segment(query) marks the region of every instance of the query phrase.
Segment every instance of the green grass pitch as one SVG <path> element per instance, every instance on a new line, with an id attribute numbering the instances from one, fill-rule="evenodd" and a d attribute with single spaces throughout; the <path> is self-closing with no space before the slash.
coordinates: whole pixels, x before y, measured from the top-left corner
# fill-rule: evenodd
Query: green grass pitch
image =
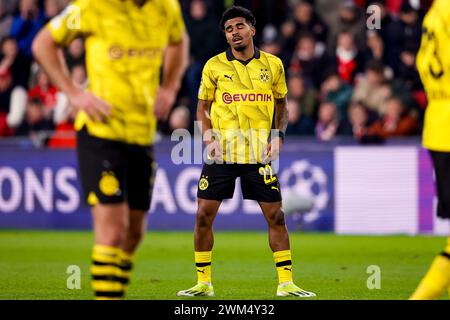
<path id="1" fill-rule="evenodd" d="M 301 233 L 291 232 L 291 245 L 293 253 L 294 279 L 298 285 L 317 294 L 317 299 L 407 299 L 428 268 L 433 258 L 445 246 L 445 238 L 424 236 L 413 237 L 405 236 L 338 236 L 333 234 Z M 92 232 L 0 231 L 0 299 L 92 299 L 89 270 L 90 253 L 93 239 Z M 215 299 L 280 299 L 275 296 L 277 282 L 275 267 L 265 232 L 216 232 L 213 256 L 213 281 L 216 294 Z M 193 241 L 191 232 L 149 232 L 136 257 L 136 265 L 129 289 L 128 299 L 180 299 L 175 296 L 177 291 L 192 286 L 196 279 L 193 257 Z M 66 271 L 69 265 L 78 265 L 81 269 L 81 290 L 68 290 L 66 284 L 68 275 Z M 367 267 L 375 264 L 381 268 L 381 289 L 368 290 L 367 285 Z"/>

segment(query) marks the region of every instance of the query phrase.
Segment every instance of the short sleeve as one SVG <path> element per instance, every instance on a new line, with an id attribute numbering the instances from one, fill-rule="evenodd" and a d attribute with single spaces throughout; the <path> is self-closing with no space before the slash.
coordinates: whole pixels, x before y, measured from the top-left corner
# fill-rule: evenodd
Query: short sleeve
<path id="1" fill-rule="evenodd" d="M 181 8 L 178 0 L 168 0 L 167 3 L 168 9 L 170 13 L 169 37 L 169 44 L 174 44 L 178 43 L 182 40 L 185 27 L 183 19 L 182 14 Z"/>
<path id="2" fill-rule="evenodd" d="M 198 99 L 203 100 L 209 101 L 213 101 L 214 99 L 216 88 L 216 82 L 213 77 L 213 75 L 210 66 L 210 62 L 208 61 L 205 65 L 202 73 L 202 77 L 198 94 Z"/>
<path id="3" fill-rule="evenodd" d="M 89 33 L 90 19 L 90 13 L 92 9 L 88 8 L 91 0 L 78 0 L 68 5 L 61 13 L 49 21 L 46 27 L 50 32 L 55 42 L 62 46 L 67 46 L 76 38 L 81 37 Z"/>
<path id="4" fill-rule="evenodd" d="M 274 96 L 275 99 L 281 99 L 285 97 L 286 96 L 288 91 L 286 82 L 285 75 L 284 67 L 281 61 L 282 60 L 277 59 L 276 66 L 276 70 L 273 84 L 272 89 Z"/>

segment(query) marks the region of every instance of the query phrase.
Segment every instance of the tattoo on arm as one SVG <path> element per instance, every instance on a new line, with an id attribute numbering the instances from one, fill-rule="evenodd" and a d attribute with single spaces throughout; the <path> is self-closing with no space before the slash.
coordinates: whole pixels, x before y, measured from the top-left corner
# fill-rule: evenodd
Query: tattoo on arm
<path id="1" fill-rule="evenodd" d="M 286 130 L 288 125 L 288 114 L 287 103 L 287 99 L 286 97 L 282 99 L 275 99 L 275 128 L 279 130 L 284 133 L 285 133 Z"/>

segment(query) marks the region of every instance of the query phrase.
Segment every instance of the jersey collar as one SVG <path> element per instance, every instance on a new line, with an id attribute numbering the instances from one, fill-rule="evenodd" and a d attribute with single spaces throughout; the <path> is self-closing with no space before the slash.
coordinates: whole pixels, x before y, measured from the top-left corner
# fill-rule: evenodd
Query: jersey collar
<path id="1" fill-rule="evenodd" d="M 240 60 L 235 57 L 232 52 L 231 48 L 228 48 L 226 52 L 226 56 L 228 61 L 231 61 L 236 60 L 245 65 L 246 65 L 255 58 L 255 59 L 259 59 L 260 57 L 260 52 L 259 48 L 255 47 L 254 48 L 254 56 L 251 58 L 245 61 Z"/>

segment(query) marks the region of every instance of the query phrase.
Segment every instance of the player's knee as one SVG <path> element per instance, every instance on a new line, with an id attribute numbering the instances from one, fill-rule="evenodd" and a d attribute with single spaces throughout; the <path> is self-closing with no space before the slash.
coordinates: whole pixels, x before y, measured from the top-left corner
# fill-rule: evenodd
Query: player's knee
<path id="1" fill-rule="evenodd" d="M 118 229 L 112 229 L 107 232 L 104 232 L 104 233 L 97 236 L 97 242 L 101 244 L 113 247 L 121 247 L 125 240 L 124 234 L 122 230 L 122 234 Z"/>
<path id="2" fill-rule="evenodd" d="M 128 226 L 124 224 L 117 224 L 115 225 L 111 225 L 106 228 L 102 228 L 96 232 L 96 238 L 98 243 L 109 246 L 116 247 L 121 247 L 125 243 L 127 236 L 127 230 Z"/>
<path id="3" fill-rule="evenodd" d="M 127 236 L 127 241 L 132 243 L 135 244 L 139 244 L 143 238 L 144 234 L 144 231 L 139 229 L 140 230 L 130 230 L 130 231 Z"/>
<path id="4" fill-rule="evenodd" d="M 274 209 L 272 213 L 270 215 L 268 221 L 269 219 L 269 224 L 272 226 L 284 226 L 285 224 L 285 216 L 284 211 L 280 208 L 276 208 L 278 209 Z"/>
<path id="5" fill-rule="evenodd" d="M 200 228 L 208 228 L 212 227 L 212 215 L 207 209 L 200 206 L 198 209 L 196 217 L 197 226 Z"/>

